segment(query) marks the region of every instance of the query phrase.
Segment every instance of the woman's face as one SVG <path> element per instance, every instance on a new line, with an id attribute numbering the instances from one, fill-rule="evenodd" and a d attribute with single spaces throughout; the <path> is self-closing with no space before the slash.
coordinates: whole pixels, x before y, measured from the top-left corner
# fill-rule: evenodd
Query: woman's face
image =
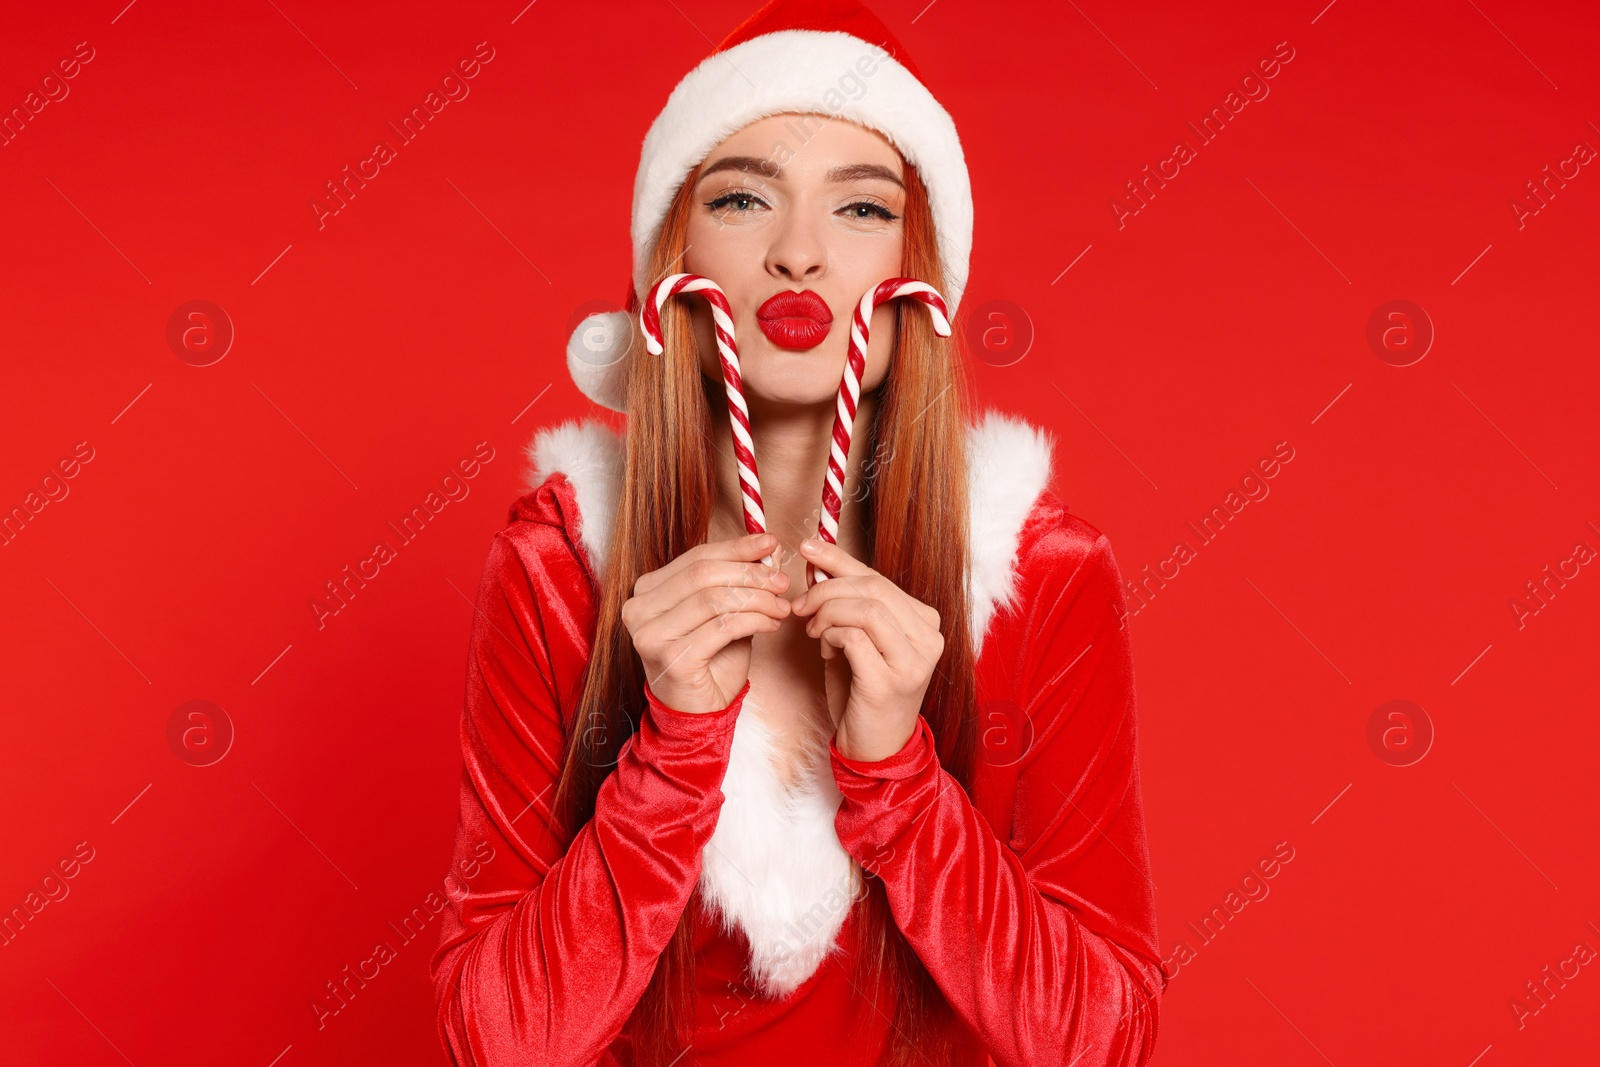
<path id="1" fill-rule="evenodd" d="M 710 278 L 725 291 L 733 316 L 740 367 L 746 395 L 773 403 L 833 404 L 846 363 L 852 316 L 862 296 L 879 282 L 902 274 L 905 202 L 903 161 L 897 151 L 881 134 L 847 121 L 816 115 L 781 114 L 758 120 L 735 132 L 708 154 L 693 192 L 682 270 Z M 897 300 L 874 309 L 862 381 L 863 390 L 873 389 L 885 379 L 894 345 Z M 703 373 L 719 383 L 723 377 L 709 305 L 701 298 L 689 297 Z M 780 293 L 814 294 L 783 306 L 769 302 Z"/>

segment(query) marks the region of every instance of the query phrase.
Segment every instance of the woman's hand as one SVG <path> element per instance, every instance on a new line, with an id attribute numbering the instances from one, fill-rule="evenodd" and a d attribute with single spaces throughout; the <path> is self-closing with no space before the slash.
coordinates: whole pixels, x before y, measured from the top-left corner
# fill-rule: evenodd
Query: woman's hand
<path id="1" fill-rule="evenodd" d="M 801 543 L 802 556 L 833 576 L 809 588 L 792 606 L 798 616 L 809 616 L 807 634 L 822 641 L 828 702 L 836 730 L 834 744 L 845 758 L 874 762 L 899 752 L 912 737 L 926 690 L 944 650 L 938 611 L 903 592 L 894 582 L 852 557 L 839 546 L 807 539 Z"/>
<path id="2" fill-rule="evenodd" d="M 749 677 L 753 634 L 776 631 L 791 609 L 788 601 L 780 595 L 789 586 L 789 576 L 758 561 L 771 551 L 780 565 L 776 537 L 770 534 L 754 534 L 692 547 L 664 567 L 641 576 L 620 612 L 642 662 L 651 691 L 666 706 L 683 712 L 710 713 L 727 707 Z"/>

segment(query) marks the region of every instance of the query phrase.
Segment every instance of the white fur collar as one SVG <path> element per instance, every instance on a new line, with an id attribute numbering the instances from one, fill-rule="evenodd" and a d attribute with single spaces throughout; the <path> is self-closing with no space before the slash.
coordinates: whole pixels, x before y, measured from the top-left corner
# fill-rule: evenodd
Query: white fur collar
<path id="1" fill-rule="evenodd" d="M 753 685 L 736 723 L 718 822 L 704 853 L 699 885 L 704 899 L 729 927 L 743 931 L 750 946 L 750 978 L 754 987 L 772 998 L 785 997 L 812 975 L 834 945 L 836 935 L 863 883 L 860 868 L 838 841 L 833 822 L 841 798 L 829 766 L 826 737 L 811 740 L 806 771 L 794 787 L 784 787 L 774 763 L 774 732 L 764 719 L 759 693 Z M 1020 419 L 989 410 L 968 432 L 971 563 L 969 585 L 974 656 L 980 652 L 994 613 L 1010 605 L 1020 531 L 1051 474 L 1051 436 Z M 537 488 L 552 472 L 562 471 L 574 487 L 579 513 L 579 537 L 593 573 L 599 578 L 606 564 L 624 467 L 623 438 L 598 420 L 571 421 L 540 431 L 526 451 L 532 466 L 527 489 Z"/>
<path id="2" fill-rule="evenodd" d="M 727 771 L 721 787 L 725 798 L 713 835 L 702 856 L 701 894 L 711 913 L 721 916 L 725 929 L 742 931 L 750 947 L 749 984 L 774 1000 L 787 995 L 809 978 L 834 946 L 837 933 L 864 884 L 861 869 L 838 840 L 833 821 L 842 799 L 830 766 L 826 737 L 808 738 L 803 769 L 794 786 L 786 788 L 776 771 L 775 733 L 766 720 L 756 687 L 752 685 L 736 722 Z"/>

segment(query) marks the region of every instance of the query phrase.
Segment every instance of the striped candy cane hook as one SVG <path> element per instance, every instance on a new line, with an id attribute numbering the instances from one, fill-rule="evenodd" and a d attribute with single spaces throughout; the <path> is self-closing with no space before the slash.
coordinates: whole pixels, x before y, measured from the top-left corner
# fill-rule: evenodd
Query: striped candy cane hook
<path id="1" fill-rule="evenodd" d="M 842 505 L 844 469 L 853 434 L 873 310 L 880 303 L 903 297 L 918 301 L 929 310 L 937 336 L 948 337 L 952 333 L 948 309 L 943 297 L 932 287 L 913 278 L 889 278 L 864 294 L 854 313 L 845 370 L 841 380 L 817 537 L 830 544 L 836 544 Z M 809 560 L 806 567 L 808 587 L 833 576 Z"/>
<path id="2" fill-rule="evenodd" d="M 731 311 L 725 294 L 716 283 L 705 277 L 688 273 L 668 275 L 650 289 L 640 310 L 640 323 L 649 353 L 659 355 L 664 352 L 660 316 L 665 303 L 672 295 L 698 293 L 705 297 L 711 306 L 729 410 L 733 442 L 742 494 L 745 526 L 748 533 L 768 533 L 761 497 L 748 408 L 742 390 L 742 380 Z M 773 556 L 769 553 L 762 561 L 772 566 Z"/>

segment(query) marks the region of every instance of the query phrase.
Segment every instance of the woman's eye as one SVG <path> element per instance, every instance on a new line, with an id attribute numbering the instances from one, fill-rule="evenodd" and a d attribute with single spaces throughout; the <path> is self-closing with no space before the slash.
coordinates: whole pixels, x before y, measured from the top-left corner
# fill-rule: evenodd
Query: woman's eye
<path id="1" fill-rule="evenodd" d="M 706 203 L 706 207 L 714 213 L 723 212 L 730 214 L 750 214 L 768 205 L 756 194 L 734 190 L 727 192 Z M 863 199 L 840 208 L 840 213 L 847 213 L 847 217 L 855 221 L 881 220 L 894 221 L 900 217 L 881 204 Z"/>
<path id="2" fill-rule="evenodd" d="M 841 210 L 853 213 L 848 217 L 857 220 L 865 220 L 876 217 L 885 221 L 892 221 L 900 217 L 887 208 L 875 202 L 862 200 L 848 205 Z M 863 209 L 866 213 L 857 213 Z"/>
<path id="3" fill-rule="evenodd" d="M 731 204 L 741 205 L 732 213 L 749 213 L 748 204 L 765 204 L 753 194 L 735 191 L 731 191 L 716 198 L 705 205 L 713 212 L 719 211 Z"/>

